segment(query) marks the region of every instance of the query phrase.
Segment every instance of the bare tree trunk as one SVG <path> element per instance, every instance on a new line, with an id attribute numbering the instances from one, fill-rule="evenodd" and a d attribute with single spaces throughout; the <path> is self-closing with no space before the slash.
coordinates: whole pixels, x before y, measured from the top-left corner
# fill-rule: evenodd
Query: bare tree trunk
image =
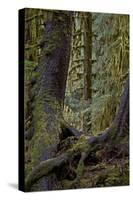
<path id="1" fill-rule="evenodd" d="M 92 20 L 91 13 L 84 13 L 84 31 L 83 29 L 84 35 L 84 99 L 87 100 L 91 100 L 91 94 L 92 96 L 91 87 L 91 76 L 92 60 L 91 62 L 92 57 L 91 52 L 92 54 Z"/>
<path id="2" fill-rule="evenodd" d="M 91 79 L 92 61 L 92 18 L 91 13 L 84 13 L 84 24 L 83 28 L 84 38 L 84 89 L 83 96 L 85 103 L 89 106 L 91 102 L 92 95 L 91 84 Z M 88 113 L 88 115 L 83 115 L 83 130 L 85 133 L 90 132 L 91 128 L 91 122 L 89 126 L 88 127 L 87 122 L 91 121 L 91 113 Z"/>

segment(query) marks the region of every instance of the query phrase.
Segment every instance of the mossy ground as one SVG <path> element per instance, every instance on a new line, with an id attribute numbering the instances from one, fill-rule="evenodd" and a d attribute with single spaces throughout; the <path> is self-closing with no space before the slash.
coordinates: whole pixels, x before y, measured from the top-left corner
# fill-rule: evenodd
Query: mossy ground
<path id="1" fill-rule="evenodd" d="M 129 165 L 127 157 L 126 159 L 117 159 L 113 161 L 113 162 L 109 164 L 105 162 L 103 162 L 99 164 L 91 166 L 85 166 L 83 172 L 82 176 L 78 180 L 76 179 L 72 181 L 66 179 L 62 181 L 62 185 L 63 189 L 68 189 L 83 188 L 102 187 L 120 186 L 129 185 L 129 171 L 128 169 Z"/>
<path id="2" fill-rule="evenodd" d="M 82 188 L 103 187 L 120 186 L 129 185 L 129 165 L 128 148 L 127 144 L 128 138 L 126 137 L 117 144 L 118 145 L 109 143 L 105 145 L 102 149 L 98 150 L 95 152 L 91 151 L 93 152 L 88 156 L 87 155 L 88 150 L 91 150 L 91 146 L 87 146 L 87 143 L 85 139 L 85 136 L 81 136 L 81 137 L 77 143 L 73 145 L 71 149 L 72 151 L 77 152 L 81 152 L 81 155 L 78 161 L 75 169 L 72 169 L 76 172 L 76 176 L 74 180 L 69 180 L 65 179 L 61 181 L 62 187 L 62 189 L 69 189 Z M 74 166 L 72 161 L 71 166 Z M 126 151 L 125 149 L 127 149 L 127 153 Z"/>

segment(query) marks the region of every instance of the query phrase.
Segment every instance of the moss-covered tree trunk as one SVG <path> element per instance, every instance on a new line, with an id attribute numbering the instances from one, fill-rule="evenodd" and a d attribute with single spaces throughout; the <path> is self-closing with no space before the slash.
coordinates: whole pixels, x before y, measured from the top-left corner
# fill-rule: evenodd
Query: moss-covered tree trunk
<path id="1" fill-rule="evenodd" d="M 26 151 L 25 160 L 26 164 L 25 171 L 26 178 L 30 172 L 42 161 L 44 161 L 55 156 L 57 150 L 57 146 L 60 140 L 60 136 L 62 132 L 63 117 L 62 112 L 65 93 L 67 74 L 69 62 L 71 31 L 71 18 L 72 12 L 54 11 L 53 10 L 44 25 L 45 29 L 44 34 L 42 57 L 39 65 L 34 71 L 32 75 L 32 79 L 34 83 L 31 91 L 33 96 L 31 104 L 32 104 L 32 124 L 33 128 L 31 137 L 26 136 Z M 31 186 L 30 190 L 34 191 L 41 190 L 49 190 L 58 188 L 58 184 L 56 184 L 56 174 L 52 174 L 49 176 L 44 177 Z"/>

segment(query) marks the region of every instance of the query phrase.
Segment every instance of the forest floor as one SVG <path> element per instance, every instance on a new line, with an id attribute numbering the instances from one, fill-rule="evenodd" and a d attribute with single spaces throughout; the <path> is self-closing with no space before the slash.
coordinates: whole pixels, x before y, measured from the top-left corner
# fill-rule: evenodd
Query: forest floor
<path id="1" fill-rule="evenodd" d="M 62 189 L 67 189 L 86 188 L 101 187 L 120 186 L 129 185 L 129 164 L 128 143 L 128 137 L 126 137 L 118 144 L 114 144 L 110 143 L 106 144 L 103 148 L 94 152 L 85 158 L 84 162 L 83 163 L 80 167 L 81 168 L 78 167 L 80 162 L 81 156 L 79 159 L 78 155 L 69 165 L 69 169 L 73 169 L 69 172 L 69 178 L 65 177 L 63 181 L 62 179 L 60 183 L 62 185 Z M 75 172 L 75 176 L 74 178 L 73 172 Z M 62 166 L 62 170 L 63 172 L 63 168 Z"/>
<path id="2" fill-rule="evenodd" d="M 129 183 L 129 178 L 128 180 L 129 173 L 127 169 L 128 169 L 129 162 L 128 164 L 128 158 L 119 158 L 112 160 L 110 163 L 105 161 L 106 162 L 97 163 L 99 164 L 93 165 L 85 166 L 83 174 L 80 178 L 80 179 L 72 181 L 64 180 L 62 181 L 62 185 L 64 189 L 70 189 L 83 188 L 102 187 L 117 186 L 128 185 Z"/>

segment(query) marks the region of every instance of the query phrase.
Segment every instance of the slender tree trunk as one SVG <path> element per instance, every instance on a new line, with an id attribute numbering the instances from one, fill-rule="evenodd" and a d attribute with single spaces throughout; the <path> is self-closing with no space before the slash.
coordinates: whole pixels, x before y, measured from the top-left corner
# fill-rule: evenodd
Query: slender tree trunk
<path id="1" fill-rule="evenodd" d="M 83 33 L 84 33 L 84 66 L 84 85 L 83 98 L 87 106 L 90 106 L 92 96 L 91 85 L 91 79 L 92 61 L 92 28 L 92 18 L 91 13 L 84 13 L 83 17 L 84 17 Z M 86 133 L 90 132 L 91 128 L 91 124 L 87 125 L 87 122 L 91 121 L 91 113 L 88 113 L 88 116 L 83 114 L 83 131 Z"/>
<path id="2" fill-rule="evenodd" d="M 91 76 L 92 60 L 91 62 L 92 57 L 91 52 L 92 54 L 92 20 L 91 13 L 84 13 L 84 26 L 83 30 L 84 34 L 84 100 L 91 100 L 91 94 L 92 96 L 91 87 Z"/>
<path id="3" fill-rule="evenodd" d="M 122 136 L 126 134 L 129 130 L 129 78 L 127 78 L 127 82 L 126 80 L 124 91 L 120 102 L 120 106 L 118 112 L 118 113 L 114 120 L 114 123 L 116 123 L 117 129 L 117 133 L 118 131 L 119 136 Z"/>
<path id="4" fill-rule="evenodd" d="M 123 93 L 120 100 L 120 105 L 117 114 L 114 119 L 111 125 L 108 129 L 104 131 L 101 137 L 105 138 L 105 141 L 109 139 L 114 140 L 118 139 L 119 142 L 120 138 L 124 138 L 125 136 L 129 136 L 129 79 L 128 77 L 124 86 Z"/>

